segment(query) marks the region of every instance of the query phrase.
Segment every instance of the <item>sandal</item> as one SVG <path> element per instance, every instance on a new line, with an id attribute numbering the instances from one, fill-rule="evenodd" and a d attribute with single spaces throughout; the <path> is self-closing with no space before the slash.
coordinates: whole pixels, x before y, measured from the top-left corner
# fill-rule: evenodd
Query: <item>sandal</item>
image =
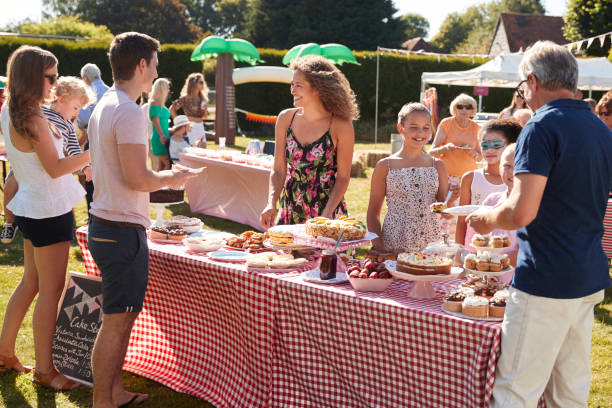
<path id="1" fill-rule="evenodd" d="M 49 373 L 43 374 L 35 369 L 34 372 L 32 382 L 37 385 L 41 386 L 48 387 L 57 391 L 65 391 L 72 390 L 80 386 L 81 384 L 67 378 L 63 375 L 54 367 Z"/>
<path id="2" fill-rule="evenodd" d="M 21 373 L 21 372 L 25 373 L 30 372 L 32 368 L 27 366 L 23 366 L 15 355 L 11 357 L 3 356 L 5 355 L 0 355 L 0 374 L 5 372 L 11 370 Z M 16 368 L 20 365 L 24 367 L 24 371 L 21 371 Z"/>

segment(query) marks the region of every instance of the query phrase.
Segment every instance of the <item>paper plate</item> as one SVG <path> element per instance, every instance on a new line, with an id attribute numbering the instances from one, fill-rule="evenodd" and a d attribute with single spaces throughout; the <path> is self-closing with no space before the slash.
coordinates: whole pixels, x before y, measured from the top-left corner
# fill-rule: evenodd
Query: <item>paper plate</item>
<path id="1" fill-rule="evenodd" d="M 462 205 L 464 206 L 459 206 L 447 208 L 446 210 L 442 211 L 443 214 L 447 214 L 455 216 L 466 216 L 477 210 L 485 208 L 491 208 L 493 207 L 478 205 Z"/>
<path id="2" fill-rule="evenodd" d="M 336 284 L 343 283 L 348 281 L 348 277 L 346 273 L 340 272 L 336 272 L 336 278 L 327 280 L 322 280 L 320 277 L 320 272 L 319 267 L 311 270 L 303 272 L 300 276 L 306 281 L 322 284 Z"/>
<path id="3" fill-rule="evenodd" d="M 252 256 L 248 253 L 237 251 L 225 251 L 221 250 L 221 251 L 208 252 L 209 259 L 210 258 L 217 261 L 228 262 L 245 262 L 249 256 Z"/>

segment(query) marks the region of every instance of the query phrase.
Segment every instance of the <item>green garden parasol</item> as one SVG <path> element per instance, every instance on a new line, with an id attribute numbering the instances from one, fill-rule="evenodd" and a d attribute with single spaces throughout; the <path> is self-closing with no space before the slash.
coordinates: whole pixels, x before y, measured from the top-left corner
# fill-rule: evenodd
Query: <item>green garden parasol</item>
<path id="1" fill-rule="evenodd" d="M 243 62 L 253 65 L 262 61 L 256 48 L 248 41 L 240 39 L 233 39 L 227 40 L 218 36 L 209 36 L 202 40 L 202 41 L 194 50 L 190 58 L 191 61 L 196 61 L 208 58 L 216 57 L 220 54 L 224 53 L 228 53 L 232 54 L 234 61 Z"/>
<path id="2" fill-rule="evenodd" d="M 320 55 L 326 58 L 331 62 L 335 64 L 341 65 L 344 63 L 350 63 L 360 65 L 357 61 L 351 50 L 347 47 L 343 45 L 333 43 L 321 45 L 314 43 L 308 43 L 295 46 L 289 50 L 282 60 L 283 64 L 288 65 L 295 59 L 307 55 Z"/>

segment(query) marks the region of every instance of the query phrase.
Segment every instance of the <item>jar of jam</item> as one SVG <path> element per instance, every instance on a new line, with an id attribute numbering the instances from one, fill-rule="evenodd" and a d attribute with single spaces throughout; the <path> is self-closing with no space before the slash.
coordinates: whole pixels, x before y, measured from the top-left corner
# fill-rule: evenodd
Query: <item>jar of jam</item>
<path id="1" fill-rule="evenodd" d="M 328 280 L 336 278 L 337 260 L 337 255 L 335 251 L 329 250 L 324 250 L 322 253 L 320 268 L 320 280 Z"/>

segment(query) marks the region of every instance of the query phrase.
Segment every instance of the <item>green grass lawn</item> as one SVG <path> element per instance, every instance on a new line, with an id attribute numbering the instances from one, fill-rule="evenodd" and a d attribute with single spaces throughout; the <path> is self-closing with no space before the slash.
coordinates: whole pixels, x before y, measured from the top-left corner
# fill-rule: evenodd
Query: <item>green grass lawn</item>
<path id="1" fill-rule="evenodd" d="M 591 361 L 593 373 L 589 401 L 589 407 L 612 407 L 612 327 L 612 289 L 607 289 L 605 301 L 596 308 Z M 30 407 L 91 407 L 92 393 L 90 388 L 84 387 L 68 393 L 56 392 L 33 386 L 31 382 L 31 374 L 20 375 L 11 372 L 0 375 L 0 406 L 13 408 Z M 208 403 L 187 395 L 175 392 L 155 382 L 124 372 L 124 381 L 128 389 L 135 391 L 149 393 L 151 397 L 142 407 L 212 407 Z M 0 314 L 2 318 L 10 294 L 21 278 L 23 270 L 23 241 L 19 233 L 14 242 L 8 245 L 0 245 Z M 365 178 L 352 178 L 346 198 L 352 216 L 365 221 L 369 196 L 371 169 L 367 169 Z M 25 364 L 34 364 L 34 356 L 32 344 L 31 309 L 25 319 L 17 341 L 16 353 Z M 204 222 L 205 228 L 239 233 L 251 228 L 247 226 L 218 218 L 198 215 Z M 78 245 L 72 242 L 68 270 L 84 272 Z M 173 206 L 166 210 L 166 218 L 179 214 L 190 214 L 187 203 Z M 355 150 L 389 150 L 389 144 L 358 143 Z M 80 226 L 86 223 L 86 206 L 83 201 L 75 210 L 76 223 Z M 248 143 L 248 139 L 240 137 L 236 141 L 236 149 L 243 149 Z"/>

